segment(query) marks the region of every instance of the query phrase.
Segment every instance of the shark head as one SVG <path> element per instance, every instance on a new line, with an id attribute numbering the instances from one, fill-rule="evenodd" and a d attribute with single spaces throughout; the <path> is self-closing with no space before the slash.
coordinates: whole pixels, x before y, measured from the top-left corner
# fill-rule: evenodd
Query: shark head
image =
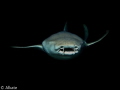
<path id="1" fill-rule="evenodd" d="M 76 56 L 80 53 L 83 46 L 85 46 L 84 40 L 81 39 L 81 38 L 74 34 L 67 32 L 61 32 L 57 33 L 51 36 L 47 39 L 43 41 L 42 46 L 43 44 L 43 49 L 51 56 L 54 58 L 61 60 L 66 60 L 71 59 Z M 60 38 L 57 38 L 58 37 Z"/>

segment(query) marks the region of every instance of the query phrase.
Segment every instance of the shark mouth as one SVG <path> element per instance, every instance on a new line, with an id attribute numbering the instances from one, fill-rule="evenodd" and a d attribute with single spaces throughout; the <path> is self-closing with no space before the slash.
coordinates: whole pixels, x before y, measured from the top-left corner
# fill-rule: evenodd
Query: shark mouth
<path id="1" fill-rule="evenodd" d="M 58 52 L 59 54 L 64 55 L 76 55 L 74 54 L 78 53 L 78 48 L 65 48 L 63 47 L 59 49 Z"/>

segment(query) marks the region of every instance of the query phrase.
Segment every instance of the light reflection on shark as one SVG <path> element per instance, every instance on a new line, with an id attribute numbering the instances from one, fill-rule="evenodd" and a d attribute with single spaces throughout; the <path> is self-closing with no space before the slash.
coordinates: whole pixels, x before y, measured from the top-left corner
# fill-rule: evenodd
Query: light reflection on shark
<path id="1" fill-rule="evenodd" d="M 93 42 L 89 43 L 86 42 L 86 41 L 88 37 L 88 30 L 86 25 L 84 23 L 83 25 L 85 33 L 85 37 L 84 40 L 78 36 L 74 34 L 67 31 L 67 22 L 64 27 L 64 30 L 60 32 L 54 34 L 49 37 L 43 41 L 41 45 L 36 45 L 21 47 L 17 46 L 13 46 L 13 48 L 39 48 L 44 51 L 49 55 L 54 58 L 60 60 L 68 60 L 73 58 L 77 56 L 78 54 L 79 56 L 79 54 L 83 48 L 84 47 L 92 45 L 100 41 L 107 35 L 109 31 L 107 30 L 105 34 L 99 39 Z"/>

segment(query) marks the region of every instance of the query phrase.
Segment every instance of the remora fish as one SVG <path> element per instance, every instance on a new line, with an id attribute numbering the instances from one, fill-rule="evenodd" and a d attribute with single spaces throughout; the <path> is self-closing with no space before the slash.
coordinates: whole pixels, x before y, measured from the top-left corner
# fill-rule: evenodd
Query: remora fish
<path id="1" fill-rule="evenodd" d="M 13 48 L 39 48 L 47 53 L 47 54 L 56 59 L 63 60 L 68 60 L 73 58 L 77 56 L 81 51 L 83 47 L 92 45 L 100 41 L 108 34 L 108 29 L 106 32 L 106 34 L 105 34 L 99 39 L 93 42 L 89 43 L 86 42 L 86 41 L 88 37 L 88 30 L 86 25 L 84 23 L 83 25 L 85 33 L 85 38 L 84 40 L 78 36 L 74 34 L 67 31 L 67 22 L 64 27 L 64 30 L 55 34 L 52 35 L 43 41 L 41 45 L 37 45 L 27 46 L 23 47 L 13 46 Z"/>

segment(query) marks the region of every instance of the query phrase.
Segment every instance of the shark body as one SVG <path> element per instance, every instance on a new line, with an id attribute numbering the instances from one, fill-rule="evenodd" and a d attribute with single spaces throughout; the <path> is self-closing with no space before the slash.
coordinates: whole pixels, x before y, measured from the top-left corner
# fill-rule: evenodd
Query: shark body
<path id="1" fill-rule="evenodd" d="M 49 55 L 54 58 L 60 60 L 68 60 L 73 58 L 77 56 L 78 54 L 79 56 L 79 54 L 83 48 L 84 47 L 92 45 L 102 40 L 108 33 L 108 31 L 99 39 L 93 42 L 89 43 L 86 42 L 86 41 L 88 37 L 88 30 L 86 25 L 83 25 L 85 33 L 85 38 L 84 40 L 80 37 L 75 34 L 71 33 L 67 31 L 67 24 L 65 24 L 64 29 L 63 31 L 56 33 L 52 35 L 43 41 L 41 45 L 37 45 L 27 46 L 23 47 L 13 46 L 13 48 L 37 48 L 35 47 L 39 48 L 44 51 Z"/>

